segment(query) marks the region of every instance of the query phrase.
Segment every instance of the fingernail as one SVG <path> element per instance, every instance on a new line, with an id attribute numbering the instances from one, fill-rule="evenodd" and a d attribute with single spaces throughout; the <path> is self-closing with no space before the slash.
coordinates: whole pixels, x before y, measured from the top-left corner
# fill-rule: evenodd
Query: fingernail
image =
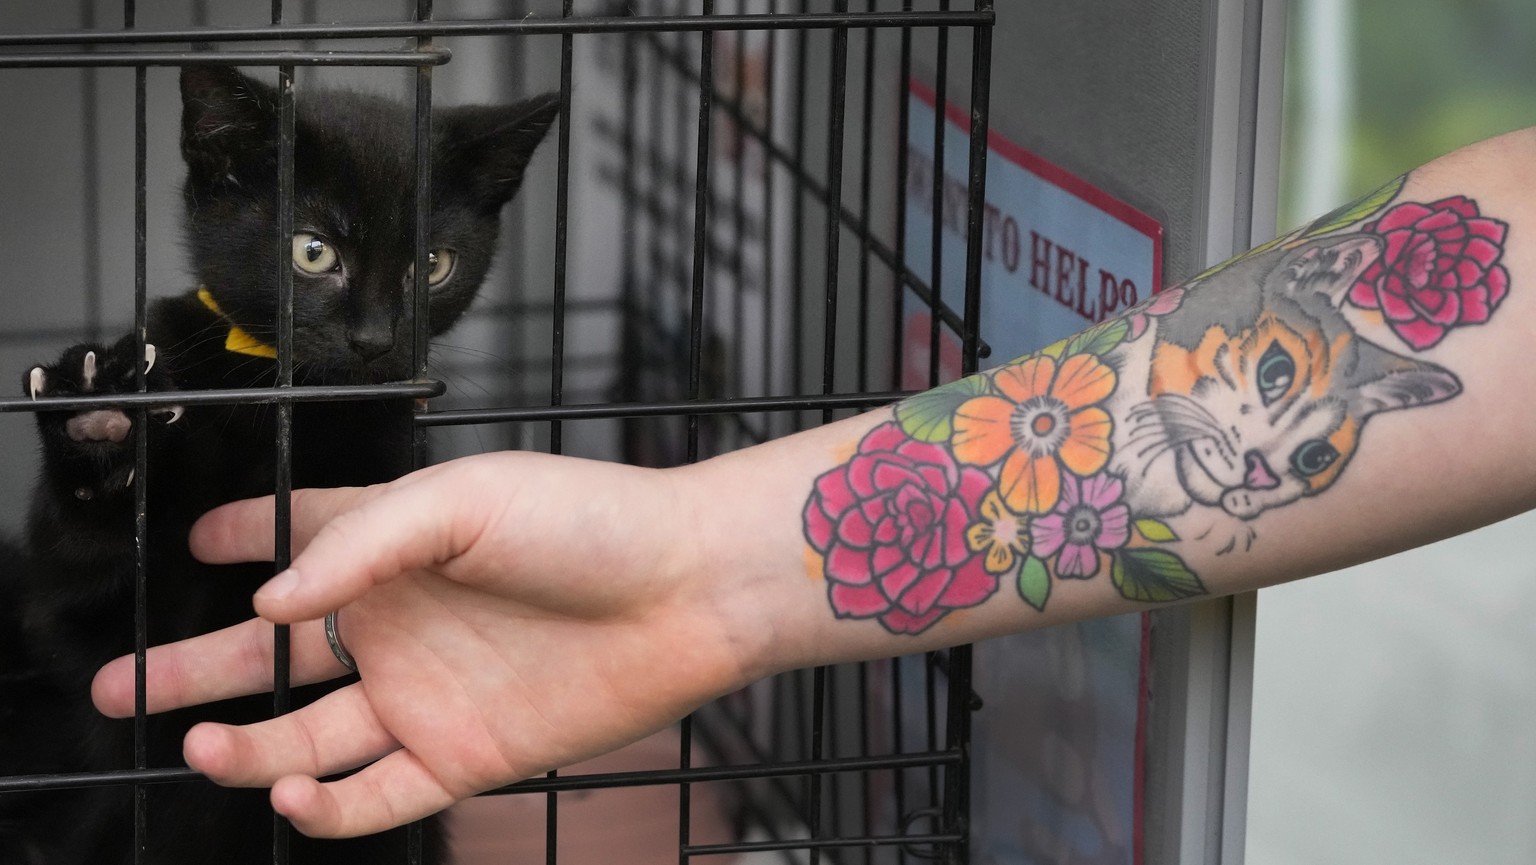
<path id="1" fill-rule="evenodd" d="M 278 574 L 261 587 L 256 593 L 256 599 L 264 601 L 281 601 L 290 597 L 299 586 L 301 582 L 300 578 L 296 571 L 289 569 Z"/>

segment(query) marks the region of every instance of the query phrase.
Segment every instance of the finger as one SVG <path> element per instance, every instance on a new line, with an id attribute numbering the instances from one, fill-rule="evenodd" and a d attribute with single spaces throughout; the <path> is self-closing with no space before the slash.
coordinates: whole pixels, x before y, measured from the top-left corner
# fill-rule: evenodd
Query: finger
<path id="1" fill-rule="evenodd" d="M 326 695 L 313 703 L 281 717 L 244 726 L 204 723 L 191 728 L 185 737 L 183 752 L 187 765 L 222 785 L 244 787 L 269 786 L 280 778 L 293 774 L 323 776 L 355 768 L 396 750 L 400 746 L 376 716 L 361 685 L 354 684 Z"/>
<path id="2" fill-rule="evenodd" d="M 467 550 L 478 536 L 487 516 L 468 503 L 453 475 L 440 475 L 441 483 L 418 482 L 371 489 L 380 491 L 334 516 L 318 530 L 284 573 L 277 575 L 256 593 L 254 601 L 258 615 L 275 622 L 292 622 L 318 618 L 353 601 L 372 588 L 406 572 L 446 564 Z"/>
<path id="3" fill-rule="evenodd" d="M 275 496 L 266 496 L 226 504 L 208 512 L 194 524 L 189 537 L 189 548 L 199 560 L 213 564 L 223 564 L 272 560 L 275 529 Z M 383 487 L 369 488 L 307 489 L 294 491 L 291 500 L 291 528 L 293 549 L 302 549 L 320 528 L 336 516 L 381 491 Z"/>
<path id="4" fill-rule="evenodd" d="M 272 690 L 274 625 L 259 618 L 183 641 L 150 648 L 146 656 L 146 687 L 147 709 L 151 713 Z M 308 684 L 331 679 L 347 672 L 331 652 L 320 622 L 302 622 L 290 629 L 290 676 L 293 684 Z M 106 664 L 97 672 L 90 691 L 97 708 L 109 717 L 131 717 L 135 710 L 135 657 L 124 655 Z"/>
<path id="5" fill-rule="evenodd" d="M 375 833 L 420 819 L 440 811 L 469 794 L 454 796 L 410 751 L 398 750 L 355 774 L 333 782 L 321 783 L 306 775 L 293 775 L 281 779 L 272 787 L 271 800 L 274 809 L 292 822 L 299 831 L 312 837 L 343 838 Z"/>

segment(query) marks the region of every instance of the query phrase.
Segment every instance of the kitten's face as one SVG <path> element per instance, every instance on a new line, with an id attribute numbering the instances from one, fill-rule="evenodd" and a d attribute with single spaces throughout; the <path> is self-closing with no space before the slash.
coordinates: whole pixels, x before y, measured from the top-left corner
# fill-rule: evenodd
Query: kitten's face
<path id="1" fill-rule="evenodd" d="M 1273 254 L 1257 264 L 1261 302 L 1251 326 L 1235 328 L 1212 322 L 1199 331 L 1190 319 L 1208 313 L 1198 304 L 1187 304 L 1166 323 L 1177 338 L 1157 344 L 1149 386 L 1150 403 L 1138 412 L 1138 421 L 1174 455 L 1179 482 L 1191 500 L 1242 519 L 1319 492 L 1334 483 L 1354 453 L 1365 421 L 1377 411 L 1423 405 L 1448 398 L 1460 390 L 1455 376 L 1440 367 L 1389 352 L 1360 338 L 1336 306 L 1355 279 L 1379 253 L 1374 238 L 1351 238 Z"/>
<path id="2" fill-rule="evenodd" d="M 294 229 L 280 266 L 276 250 L 278 121 L 276 91 L 226 68 L 186 67 L 181 75 L 184 106 L 182 147 L 189 169 L 184 192 L 194 268 L 223 314 L 263 343 L 275 344 L 278 266 L 287 267 L 293 274 L 296 373 L 302 381 L 339 383 L 388 381 L 411 376 L 412 310 L 410 301 L 415 235 L 413 119 L 407 106 L 369 95 L 321 91 L 296 94 Z M 465 312 L 489 268 L 498 232 L 500 209 L 515 193 L 534 150 L 556 115 L 559 100 L 548 96 L 509 106 L 453 108 L 434 112 L 429 277 L 430 333 L 442 333 Z"/>
<path id="3" fill-rule="evenodd" d="M 1354 450 L 1362 419 L 1350 413 L 1344 378 L 1333 379 L 1332 370 L 1355 346 L 1352 336 L 1327 344 L 1317 332 L 1302 333 L 1273 312 L 1266 311 L 1254 328 L 1231 336 L 1215 326 L 1193 351 L 1169 343 L 1159 347 L 1153 362 L 1157 373 L 1153 392 L 1165 425 L 1176 430 L 1184 441 L 1174 450 L 1180 482 L 1193 500 L 1242 518 L 1316 492 L 1332 483 Z M 1228 419 L 1230 423 L 1202 422 L 1206 417 Z"/>

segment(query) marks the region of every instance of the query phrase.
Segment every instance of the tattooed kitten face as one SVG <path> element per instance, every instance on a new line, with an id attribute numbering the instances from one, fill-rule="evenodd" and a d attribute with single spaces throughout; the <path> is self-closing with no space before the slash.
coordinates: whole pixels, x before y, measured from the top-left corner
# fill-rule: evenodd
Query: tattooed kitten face
<path id="1" fill-rule="evenodd" d="M 1355 236 L 1260 254 L 1230 266 L 1225 276 L 1251 280 L 1258 291 L 1233 291 L 1230 304 L 1210 297 L 1159 319 L 1145 402 L 1131 408 L 1124 446 L 1118 450 L 1123 469 L 1145 476 L 1157 461 L 1172 460 L 1178 488 L 1148 483 L 1148 511 L 1173 515 L 1197 503 L 1247 521 L 1267 510 L 1325 490 L 1338 478 L 1354 452 L 1366 421 L 1377 412 L 1425 405 L 1447 399 L 1461 390 L 1457 378 L 1444 368 L 1390 352 L 1359 337 L 1339 308 L 1351 284 L 1381 252 L 1378 239 Z"/>

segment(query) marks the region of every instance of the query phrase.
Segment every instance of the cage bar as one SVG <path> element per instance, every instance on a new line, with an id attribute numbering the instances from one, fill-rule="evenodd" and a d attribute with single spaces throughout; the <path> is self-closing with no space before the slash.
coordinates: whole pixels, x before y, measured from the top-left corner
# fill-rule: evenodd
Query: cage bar
<path id="1" fill-rule="evenodd" d="M 691 284 L 688 327 L 688 397 L 696 400 L 701 396 L 702 376 L 705 285 L 708 275 L 708 227 L 711 168 L 710 164 L 713 123 L 713 70 L 714 44 L 711 32 L 700 32 L 697 138 L 695 144 L 696 159 Z M 692 791 L 688 782 L 678 784 L 679 810 L 679 865 L 687 865 L 691 840 Z M 685 770 L 692 766 L 694 716 L 690 714 L 680 722 L 679 768 Z M 693 463 L 699 458 L 700 416 L 691 413 L 687 418 L 686 462 Z M 714 13 L 714 0 L 704 0 L 702 8 L 706 19 Z"/>
<path id="2" fill-rule="evenodd" d="M 930 249 L 930 310 L 928 387 L 935 387 L 942 383 L 940 362 L 941 358 L 941 332 L 938 310 L 943 304 L 943 219 L 943 193 L 945 173 L 945 116 L 942 108 L 948 100 L 948 29 L 940 27 L 936 35 L 934 85 L 936 110 L 933 131 L 933 157 Z M 949 0 L 940 0 L 941 8 L 948 11 Z"/>
<path id="3" fill-rule="evenodd" d="M 432 65 L 420 65 L 415 68 L 413 133 L 415 153 L 413 265 L 410 296 L 413 306 L 413 363 L 418 381 L 428 381 L 428 341 L 430 337 L 429 278 L 431 271 L 427 263 L 431 252 L 432 134 Z M 408 865 L 421 865 L 423 858 L 423 826 L 419 820 L 408 825 L 406 836 L 406 857 Z M 427 435 L 424 428 L 413 426 L 411 463 L 418 468 L 428 463 Z M 416 0 L 415 21 L 419 28 L 432 20 L 434 0 Z M 438 54 L 431 35 L 419 35 L 415 41 L 415 52 L 425 57 Z M 416 415 L 425 413 L 418 402 Z"/>
<path id="4" fill-rule="evenodd" d="M 305 40 L 419 38 L 466 36 L 625 33 L 711 32 L 727 30 L 784 30 L 801 31 L 849 26 L 901 27 L 905 26 L 970 27 L 992 23 L 992 14 L 972 11 L 946 12 L 858 13 L 818 13 L 665 15 L 560 19 L 534 17 L 473 20 L 443 20 L 424 22 L 368 22 L 235 27 L 143 28 L 130 33 L 119 31 L 70 31 L 47 33 L 0 34 L 0 47 L 26 47 L 60 45 L 148 44 L 171 42 L 196 42 L 207 43 Z"/>
<path id="5" fill-rule="evenodd" d="M 294 368 L 292 236 L 294 231 L 294 153 L 296 134 L 296 110 L 294 88 L 294 66 L 283 66 L 278 69 L 279 126 L 277 235 L 274 242 L 279 297 L 277 323 L 277 389 L 292 389 Z M 293 470 L 293 403 L 280 398 L 276 405 L 276 472 L 274 496 L 274 574 L 286 570 L 291 561 Z M 290 625 L 275 625 L 273 629 L 273 716 L 283 715 L 291 710 L 291 642 Z M 290 859 L 291 829 L 286 819 L 273 813 L 273 865 L 287 865 Z M 281 23 L 282 0 L 273 0 L 274 23 Z"/>
<path id="6" fill-rule="evenodd" d="M 441 382 L 426 381 L 363 385 L 296 385 L 290 390 L 279 393 L 270 388 L 238 388 L 167 392 L 147 392 L 63 397 L 15 398 L 0 400 L 0 412 L 32 412 L 66 410 L 84 410 L 109 406 L 148 409 L 173 405 L 199 405 L 274 404 L 280 402 L 330 402 L 363 401 L 395 397 L 422 399 L 442 395 L 445 389 Z"/>
<path id="7" fill-rule="evenodd" d="M 134 528 L 135 550 L 134 643 L 135 665 L 134 770 L 148 770 L 146 663 L 148 619 L 148 534 L 147 511 L 148 453 L 146 437 L 135 436 L 134 477 L 135 524 Z M 147 342 L 147 114 L 146 68 L 135 67 L 134 142 L 135 188 L 134 211 L 134 328 L 138 357 L 143 358 Z M 134 865 L 142 863 L 148 840 L 147 790 L 140 783 L 133 786 Z M 124 0 L 124 28 L 129 31 L 137 25 L 135 0 Z M 136 390 L 147 391 L 146 369 L 136 364 Z M 148 410 L 139 407 L 133 421 L 141 431 L 147 428 Z"/>
<path id="8" fill-rule="evenodd" d="M 296 50 L 204 52 L 196 48 L 182 51 L 164 51 L 33 53 L 0 53 L 0 69 L 10 68 L 176 67 L 192 64 L 238 66 L 285 65 L 347 67 L 369 67 L 437 65 L 448 62 L 450 55 L 445 51 L 430 52 L 364 51 L 345 52 Z"/>

